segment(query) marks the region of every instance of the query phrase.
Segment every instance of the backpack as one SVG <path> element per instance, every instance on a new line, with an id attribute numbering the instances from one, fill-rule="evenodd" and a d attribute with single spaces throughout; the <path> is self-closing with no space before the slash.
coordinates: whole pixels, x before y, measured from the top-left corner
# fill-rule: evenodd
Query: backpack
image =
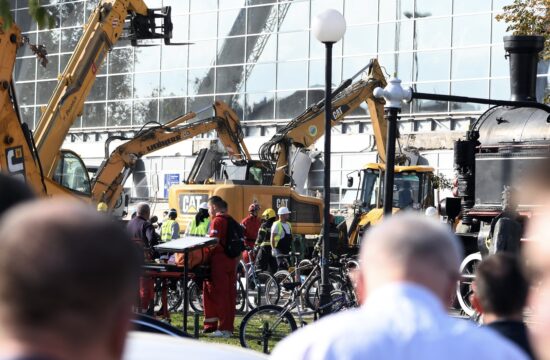
<path id="1" fill-rule="evenodd" d="M 244 229 L 239 223 L 229 216 L 227 217 L 228 223 L 226 240 L 225 244 L 224 249 L 225 254 L 230 258 L 235 258 L 241 255 L 245 248 L 244 237 Z"/>

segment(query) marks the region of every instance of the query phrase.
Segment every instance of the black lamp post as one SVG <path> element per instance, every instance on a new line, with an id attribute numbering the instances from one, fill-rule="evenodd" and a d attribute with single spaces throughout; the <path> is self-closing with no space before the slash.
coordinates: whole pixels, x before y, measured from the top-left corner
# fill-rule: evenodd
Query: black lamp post
<path id="1" fill-rule="evenodd" d="M 324 197 L 323 244 L 321 260 L 321 285 L 320 298 L 321 316 L 330 313 L 330 306 L 322 308 L 332 300 L 330 294 L 331 288 L 328 277 L 329 269 L 329 265 L 328 260 L 330 248 L 329 238 L 330 224 L 329 220 L 330 210 L 330 180 L 331 134 L 332 120 L 331 97 L 332 91 L 331 87 L 332 81 L 332 46 L 341 39 L 345 32 L 346 28 L 346 23 L 344 17 L 337 11 L 333 9 L 329 9 L 317 15 L 312 24 L 312 31 L 317 39 L 321 42 L 325 44 L 326 52 L 325 83 L 325 125 L 324 162 L 325 166 L 324 175 Z"/>

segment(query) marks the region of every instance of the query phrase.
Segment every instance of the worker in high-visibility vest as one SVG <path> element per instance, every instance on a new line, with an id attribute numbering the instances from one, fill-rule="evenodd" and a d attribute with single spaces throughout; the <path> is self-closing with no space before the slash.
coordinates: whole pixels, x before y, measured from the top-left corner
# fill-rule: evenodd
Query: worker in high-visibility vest
<path id="1" fill-rule="evenodd" d="M 174 239 L 178 239 L 180 230 L 179 225 L 176 220 L 177 216 L 177 209 L 170 209 L 168 215 L 168 219 L 164 221 L 161 227 L 161 242 L 165 242 L 170 241 Z"/>
<path id="2" fill-rule="evenodd" d="M 280 207 L 277 212 L 279 220 L 274 222 L 272 226 L 270 239 L 272 255 L 276 259 L 279 270 L 286 270 L 288 267 L 287 259 L 278 256 L 283 255 L 288 255 L 290 252 L 293 238 L 292 233 L 292 228 L 290 222 L 288 222 L 291 212 L 287 207 Z"/>
<path id="3" fill-rule="evenodd" d="M 198 236 L 206 236 L 208 233 L 210 221 L 208 210 L 208 205 L 205 201 L 199 205 L 198 213 L 194 216 L 196 217 L 190 221 L 187 226 L 185 231 L 185 235 Z"/>

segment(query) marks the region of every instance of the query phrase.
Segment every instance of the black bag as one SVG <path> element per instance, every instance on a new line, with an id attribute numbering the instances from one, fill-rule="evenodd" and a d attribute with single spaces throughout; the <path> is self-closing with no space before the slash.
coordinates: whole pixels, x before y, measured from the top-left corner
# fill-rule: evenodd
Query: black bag
<path id="1" fill-rule="evenodd" d="M 235 258 L 241 255 L 245 248 L 244 237 L 244 230 L 242 226 L 231 217 L 227 217 L 228 223 L 226 240 L 225 244 L 224 249 L 226 255 L 231 258 Z"/>

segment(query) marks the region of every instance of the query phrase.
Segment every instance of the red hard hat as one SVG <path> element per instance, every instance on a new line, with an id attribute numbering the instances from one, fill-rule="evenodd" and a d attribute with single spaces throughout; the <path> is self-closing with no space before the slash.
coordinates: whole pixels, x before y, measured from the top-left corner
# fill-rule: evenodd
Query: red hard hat
<path id="1" fill-rule="evenodd" d="M 260 206 L 258 204 L 254 203 L 250 205 L 248 209 L 249 212 L 255 211 L 260 209 Z"/>

